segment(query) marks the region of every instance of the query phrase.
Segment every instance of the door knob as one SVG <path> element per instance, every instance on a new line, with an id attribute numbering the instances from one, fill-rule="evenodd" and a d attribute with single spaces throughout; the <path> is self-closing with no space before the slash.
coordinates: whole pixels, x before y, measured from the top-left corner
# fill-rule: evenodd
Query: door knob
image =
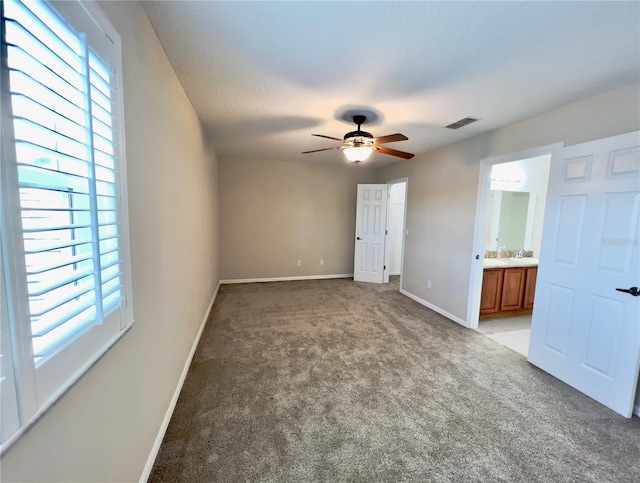
<path id="1" fill-rule="evenodd" d="M 362 238 L 361 237 L 357 237 L 357 240 L 362 240 Z"/>
<path id="2" fill-rule="evenodd" d="M 621 292 L 628 293 L 633 296 L 640 296 L 640 289 L 639 291 L 638 287 L 631 287 L 628 289 L 620 288 L 616 288 L 616 290 Z"/>

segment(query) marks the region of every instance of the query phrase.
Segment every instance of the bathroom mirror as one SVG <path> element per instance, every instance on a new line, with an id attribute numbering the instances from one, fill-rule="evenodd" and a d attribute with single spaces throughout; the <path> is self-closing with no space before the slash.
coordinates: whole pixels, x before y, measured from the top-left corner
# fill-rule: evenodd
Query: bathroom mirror
<path id="1" fill-rule="evenodd" d="M 504 249 L 516 251 L 522 249 L 531 250 L 535 202 L 535 194 L 527 192 L 515 191 L 501 191 L 491 190 L 489 195 L 487 226 L 485 241 L 486 250 L 496 251 L 500 246 Z"/>

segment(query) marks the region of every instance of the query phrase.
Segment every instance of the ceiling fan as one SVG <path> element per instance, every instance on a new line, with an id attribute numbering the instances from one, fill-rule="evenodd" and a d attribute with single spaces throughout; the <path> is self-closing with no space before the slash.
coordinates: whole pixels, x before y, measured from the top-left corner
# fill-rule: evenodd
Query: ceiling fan
<path id="1" fill-rule="evenodd" d="M 393 149 L 381 145 L 387 143 L 408 140 L 405 135 L 398 133 L 374 138 L 373 135 L 360 129 L 361 125 L 366 122 L 366 116 L 362 115 L 353 115 L 353 121 L 357 126 L 357 130 L 346 133 L 342 139 L 319 134 L 311 134 L 315 136 L 342 142 L 342 144 L 338 146 L 308 151 L 301 153 L 305 154 L 331 150 L 342 150 L 347 159 L 354 165 L 366 160 L 373 151 L 377 151 L 381 153 L 399 157 L 406 159 L 411 159 L 414 154 Z"/>

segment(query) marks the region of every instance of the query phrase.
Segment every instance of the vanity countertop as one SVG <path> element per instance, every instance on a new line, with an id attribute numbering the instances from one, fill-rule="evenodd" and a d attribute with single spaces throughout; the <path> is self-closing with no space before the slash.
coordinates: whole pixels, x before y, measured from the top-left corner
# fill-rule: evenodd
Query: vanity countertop
<path id="1" fill-rule="evenodd" d="M 483 268 L 501 268 L 522 267 L 537 266 L 539 259 L 531 257 L 524 257 L 522 258 L 503 258 L 499 259 L 493 258 L 485 258 L 483 262 Z"/>

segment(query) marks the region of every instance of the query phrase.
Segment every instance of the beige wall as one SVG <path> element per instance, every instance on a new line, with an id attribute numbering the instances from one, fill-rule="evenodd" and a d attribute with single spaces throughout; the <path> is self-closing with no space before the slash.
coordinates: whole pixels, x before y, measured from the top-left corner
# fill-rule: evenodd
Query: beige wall
<path id="1" fill-rule="evenodd" d="M 216 164 L 214 152 L 204 136 L 199 122 L 161 47 L 141 6 L 136 2 L 103 2 L 101 7 L 122 36 L 129 202 L 135 323 L 130 331 L 4 456 L 1 463 L 2 481 L 70 481 L 131 482 L 139 479 L 218 281 Z"/>
<path id="2" fill-rule="evenodd" d="M 373 182 L 374 172 L 362 167 L 354 167 L 343 164 L 330 165 L 293 163 L 258 160 L 219 160 L 220 223 L 221 271 L 221 279 L 244 279 L 353 273 L 353 262 L 356 197 L 356 184 Z M 295 266 L 298 259 L 302 261 L 302 267 Z M 319 259 L 324 259 L 324 266 L 320 266 Z"/>

